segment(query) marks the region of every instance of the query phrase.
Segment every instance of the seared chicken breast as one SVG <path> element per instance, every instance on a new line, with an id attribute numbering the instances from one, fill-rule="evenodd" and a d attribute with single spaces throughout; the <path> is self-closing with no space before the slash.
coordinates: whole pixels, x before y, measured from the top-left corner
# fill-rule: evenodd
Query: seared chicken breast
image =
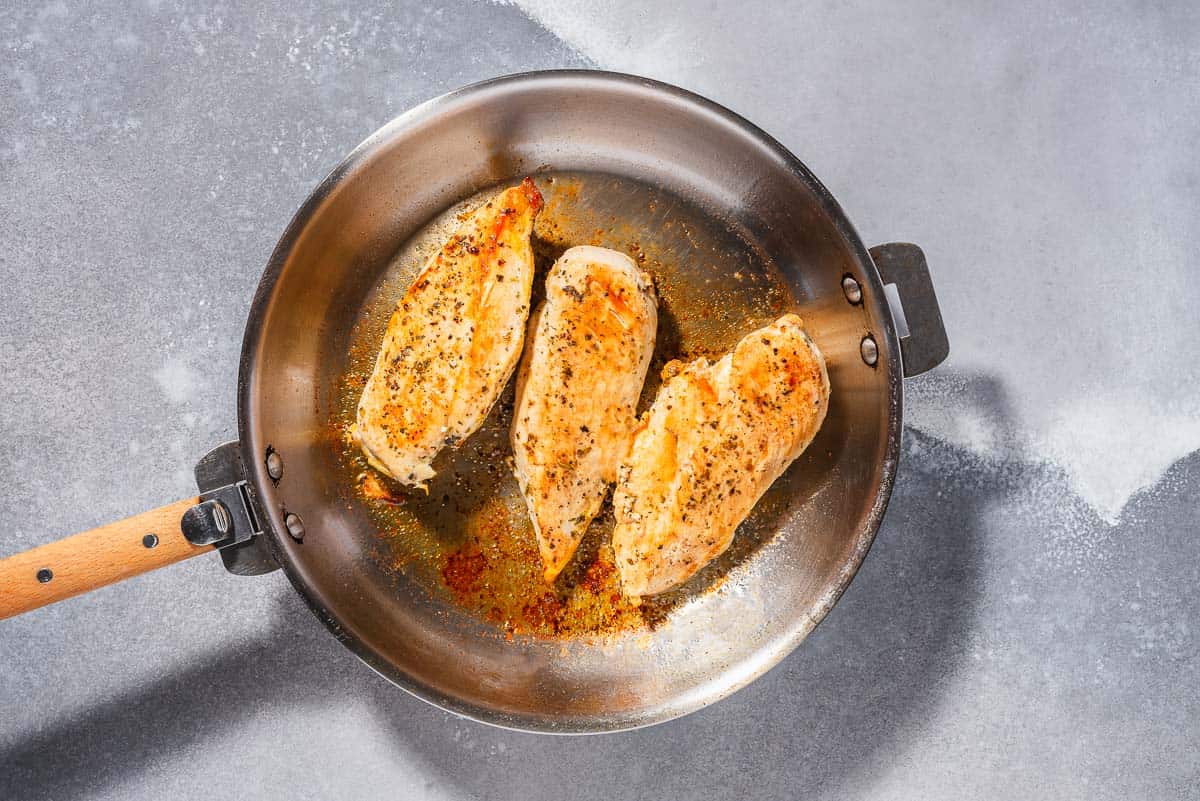
<path id="1" fill-rule="evenodd" d="M 548 583 L 553 581 L 571 559 L 585 531 L 599 511 L 609 485 L 616 480 L 618 464 L 627 451 L 636 421 L 636 408 L 654 347 L 657 318 L 656 300 L 650 279 L 628 256 L 605 248 L 584 246 L 568 249 L 551 268 L 546 281 L 546 299 L 533 318 L 518 380 L 512 439 L 515 473 L 529 509 Z"/>
<path id="2" fill-rule="evenodd" d="M 829 403 L 830 387 L 823 357 L 804 331 L 800 317 L 790 314 L 743 338 L 733 350 L 714 364 L 702 358 L 684 366 L 673 362 L 664 371 L 664 384 L 641 423 L 621 468 L 613 499 L 616 522 L 612 540 L 623 591 L 633 597 L 653 595 L 679 585 L 728 548 L 736 529 L 766 490 L 807 447 L 822 424 Z"/>
<path id="3" fill-rule="evenodd" d="M 405 485 L 421 486 L 436 473 L 430 464 L 443 447 L 459 443 L 480 427 L 512 373 L 520 356 L 529 308 L 534 262 L 530 239 L 534 220 L 544 202 L 534 183 L 528 178 L 520 185 L 504 190 L 468 216 L 438 253 L 434 254 L 399 303 L 389 321 L 375 367 L 362 392 L 353 433 L 373 467 Z"/>

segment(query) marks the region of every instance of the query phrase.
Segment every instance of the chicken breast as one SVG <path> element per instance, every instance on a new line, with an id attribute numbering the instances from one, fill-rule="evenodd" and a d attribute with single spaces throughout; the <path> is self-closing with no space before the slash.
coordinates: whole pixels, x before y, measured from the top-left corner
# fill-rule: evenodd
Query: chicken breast
<path id="1" fill-rule="evenodd" d="M 584 533 L 599 511 L 609 485 L 616 480 L 618 464 L 627 451 L 636 421 L 636 408 L 654 347 L 657 322 L 656 298 L 649 277 L 626 255 L 599 247 L 584 246 L 568 249 L 548 272 L 545 301 L 534 315 L 519 378 L 512 434 L 515 473 L 531 514 L 547 582 L 553 582 L 572 557 Z"/>
<path id="2" fill-rule="evenodd" d="M 616 523 L 612 539 L 623 591 L 633 597 L 652 595 L 679 585 L 728 548 L 736 529 L 766 490 L 807 447 L 823 423 L 831 392 L 823 357 L 803 330 L 801 318 L 790 314 L 742 339 L 733 350 L 714 364 L 702 358 L 684 366 L 676 362 L 664 369 L 665 383 L 643 419 L 621 468 L 614 496 Z"/>
<path id="3" fill-rule="evenodd" d="M 534 261 L 530 240 L 534 220 L 544 202 L 534 183 L 528 178 L 520 185 L 504 190 L 467 217 L 439 252 L 433 255 L 390 317 L 375 367 L 364 388 L 352 433 L 374 468 L 407 485 L 421 486 L 436 473 L 430 464 L 443 447 L 457 444 L 480 427 L 513 372 L 520 355 L 529 308 Z"/>

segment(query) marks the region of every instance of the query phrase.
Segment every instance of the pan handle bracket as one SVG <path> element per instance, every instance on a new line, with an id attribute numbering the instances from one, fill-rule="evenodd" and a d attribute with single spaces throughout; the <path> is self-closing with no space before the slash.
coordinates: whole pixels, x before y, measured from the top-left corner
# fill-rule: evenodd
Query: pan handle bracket
<path id="1" fill-rule="evenodd" d="M 870 254 L 885 286 L 894 285 L 902 308 L 893 308 L 894 317 L 906 323 L 907 333 L 901 332 L 900 344 L 904 376 L 908 378 L 928 371 L 946 359 L 949 353 L 949 343 L 924 253 L 917 245 L 909 243 L 887 243 L 870 248 Z"/>
<path id="2" fill-rule="evenodd" d="M 222 444 L 208 453 L 197 465 L 195 472 L 201 502 L 184 513 L 181 524 L 184 536 L 195 545 L 212 545 L 219 550 L 224 565 L 229 572 L 239 575 L 257 575 L 270 572 L 279 568 L 265 544 L 251 488 L 246 480 L 238 441 Z"/>
<path id="3" fill-rule="evenodd" d="M 203 493 L 200 503 L 185 512 L 181 521 L 181 527 L 186 538 L 193 544 L 199 546 L 209 545 L 221 549 L 245 542 L 262 533 L 248 499 L 248 490 L 245 480 Z"/>

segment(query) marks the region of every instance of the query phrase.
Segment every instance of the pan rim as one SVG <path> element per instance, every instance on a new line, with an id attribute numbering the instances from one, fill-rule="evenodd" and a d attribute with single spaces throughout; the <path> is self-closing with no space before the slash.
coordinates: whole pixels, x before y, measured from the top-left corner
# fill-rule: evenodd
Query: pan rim
<path id="1" fill-rule="evenodd" d="M 891 496 L 899 460 L 903 405 L 902 374 L 898 332 L 882 291 L 882 282 L 865 245 L 832 194 L 794 154 L 762 129 L 732 110 L 693 92 L 649 78 L 618 72 L 573 69 L 521 72 L 477 82 L 427 100 L 387 122 L 355 147 L 311 192 L 292 217 L 269 258 L 250 305 L 240 356 L 237 395 L 239 442 L 247 474 L 259 504 L 269 548 L 296 591 L 330 632 L 372 670 L 417 698 L 459 716 L 504 729 L 547 734 L 595 734 L 638 729 L 679 718 L 733 694 L 777 666 L 824 619 L 852 581 L 874 541 Z M 761 669 L 731 677 L 728 668 L 696 688 L 631 717 L 618 717 L 604 713 L 564 717 L 503 712 L 443 693 L 409 676 L 341 626 L 335 616 L 322 606 L 281 543 L 282 510 L 263 504 L 272 484 L 260 455 L 266 446 L 253 419 L 253 383 L 266 312 L 287 259 L 309 220 L 343 180 L 392 139 L 475 95 L 502 87 L 532 86 L 564 81 L 579 88 L 588 83 L 636 88 L 717 118 L 762 144 L 811 190 L 860 266 L 870 290 L 864 298 L 882 329 L 875 332 L 887 374 L 888 410 L 886 440 L 874 498 L 849 557 L 806 622 L 778 643 L 761 662 Z"/>

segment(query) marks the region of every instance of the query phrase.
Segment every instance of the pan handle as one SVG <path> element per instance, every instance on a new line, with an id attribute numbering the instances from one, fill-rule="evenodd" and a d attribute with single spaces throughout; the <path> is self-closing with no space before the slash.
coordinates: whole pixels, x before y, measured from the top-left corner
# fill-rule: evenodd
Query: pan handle
<path id="1" fill-rule="evenodd" d="M 213 545 L 195 545 L 186 538 L 181 529 L 181 521 L 188 510 L 201 503 L 201 498 L 190 498 L 34 548 L 0 560 L 0 619 L 4 619 L 213 550 Z"/>
<path id="2" fill-rule="evenodd" d="M 908 333 L 900 339 L 903 369 L 906 378 L 924 373 L 940 364 L 949 354 L 949 343 L 924 254 L 917 245 L 909 243 L 887 243 L 870 248 L 870 254 L 885 285 L 894 284 L 899 297 L 901 309 L 892 308 L 895 316 L 902 316 L 907 325 Z"/>

